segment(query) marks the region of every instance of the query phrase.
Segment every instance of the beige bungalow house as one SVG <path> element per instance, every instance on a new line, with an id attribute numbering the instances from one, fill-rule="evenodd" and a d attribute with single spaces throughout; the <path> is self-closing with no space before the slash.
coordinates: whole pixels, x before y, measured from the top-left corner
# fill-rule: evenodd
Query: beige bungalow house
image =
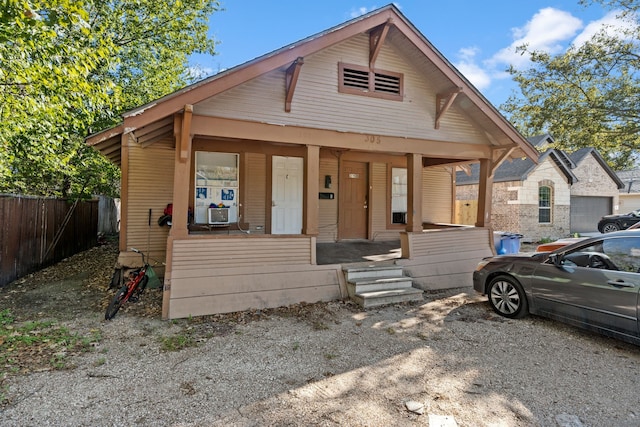
<path id="1" fill-rule="evenodd" d="M 348 293 L 342 263 L 318 265 L 315 245 L 327 242 L 401 240 L 402 257 L 394 262 L 418 290 L 470 286 L 473 269 L 481 257 L 492 253 L 493 239 L 489 221 L 493 170 L 506 158 L 537 158 L 537 152 L 392 4 L 218 74 L 124 114 L 122 124 L 89 137 L 85 141 L 122 167 L 120 263 L 130 265 L 139 259 L 130 247 L 148 248 L 154 257 L 165 259 L 163 317 L 174 318 L 344 298 Z M 480 161 L 480 188 L 475 227 L 446 225 L 454 221 L 455 167 Z M 156 221 L 168 203 L 173 203 L 172 227 L 160 226 Z"/>

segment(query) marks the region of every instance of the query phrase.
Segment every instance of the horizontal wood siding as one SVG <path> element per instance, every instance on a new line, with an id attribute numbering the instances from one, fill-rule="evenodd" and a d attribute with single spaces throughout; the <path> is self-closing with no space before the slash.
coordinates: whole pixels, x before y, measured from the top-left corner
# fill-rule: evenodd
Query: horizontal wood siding
<path id="1" fill-rule="evenodd" d="M 335 157 L 321 157 L 320 160 L 319 184 L 320 192 L 328 192 L 334 194 L 334 199 L 323 199 L 318 201 L 319 209 L 319 232 L 317 242 L 335 242 L 338 238 L 337 233 L 339 189 L 339 176 L 338 159 Z M 330 189 L 325 188 L 325 184 L 324 180 L 326 175 L 332 176 L 332 183 Z"/>
<path id="2" fill-rule="evenodd" d="M 423 217 L 423 222 L 432 223 L 451 223 L 453 220 L 453 183 L 450 168 L 441 167 L 423 168 L 423 199 L 422 203 Z"/>
<path id="3" fill-rule="evenodd" d="M 311 252 L 310 239 L 305 237 L 295 238 L 270 238 L 259 236 L 255 238 L 240 236 L 229 240 L 225 238 L 184 240 L 174 243 L 173 258 L 173 272 L 181 269 L 200 268 L 238 267 L 249 265 L 274 265 L 311 264 Z"/>
<path id="4" fill-rule="evenodd" d="M 289 114 L 284 110 L 285 94 L 285 67 L 268 73 L 195 105 L 194 112 L 198 114 L 271 123 L 275 123 L 366 134 L 397 136 L 448 141 L 487 144 L 487 140 L 454 105 L 442 117 L 439 130 L 434 128 L 436 91 L 431 87 L 429 78 L 421 73 L 388 44 L 384 44 L 376 62 L 376 68 L 404 74 L 404 99 L 400 102 L 338 92 L 338 62 L 368 66 L 369 38 L 364 34 L 307 57 L 301 70 Z"/>
<path id="5" fill-rule="evenodd" d="M 129 142 L 129 188 L 127 209 L 128 219 L 126 233 L 127 250 L 132 247 L 148 252 L 155 258 L 165 261 L 167 237 L 170 229 L 166 226 L 159 226 L 157 221 L 162 215 L 167 204 L 172 202 L 175 152 L 172 139 L 166 139 L 154 143 L 144 148 L 135 142 Z M 151 224 L 149 227 L 149 209 L 151 209 Z M 140 259 L 137 253 L 132 259 L 136 261 Z"/>
<path id="6" fill-rule="evenodd" d="M 330 301 L 340 298 L 340 265 L 312 265 L 310 261 L 316 240 L 308 237 L 290 238 L 269 237 L 249 238 L 243 236 L 238 238 L 194 239 L 175 241 L 173 247 L 173 260 L 170 284 L 169 318 L 176 318 L 275 307 L 302 302 Z"/>
<path id="7" fill-rule="evenodd" d="M 243 220 L 249 223 L 251 233 L 264 233 L 266 228 L 266 184 L 268 181 L 266 175 L 266 155 L 255 153 L 247 153 L 246 158 L 245 179 L 242 185 L 246 185 L 246 198 L 241 212 L 244 216 Z"/>
<path id="8" fill-rule="evenodd" d="M 489 228 L 467 228 L 425 231 L 421 233 L 408 233 L 404 236 L 408 239 L 410 259 L 401 259 L 396 262 L 405 267 L 405 271 L 412 277 L 414 286 L 426 290 L 432 290 L 472 286 L 472 274 L 480 260 L 484 257 L 493 255 L 492 247 L 493 243 L 493 233 Z"/>

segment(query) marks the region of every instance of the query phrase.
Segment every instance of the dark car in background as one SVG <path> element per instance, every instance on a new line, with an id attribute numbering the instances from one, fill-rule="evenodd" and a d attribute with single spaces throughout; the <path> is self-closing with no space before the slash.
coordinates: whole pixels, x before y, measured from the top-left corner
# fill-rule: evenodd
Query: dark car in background
<path id="1" fill-rule="evenodd" d="M 640 345 L 640 325 L 638 319 L 640 307 L 640 230 L 627 230 L 602 235 L 580 241 L 552 252 L 547 252 L 496 256 L 483 259 L 478 265 L 473 275 L 474 290 L 488 297 L 489 304 L 496 313 L 509 318 L 520 318 L 530 313 L 550 318 Z"/>
<path id="2" fill-rule="evenodd" d="M 640 209 L 624 214 L 608 215 L 602 217 L 597 226 L 599 231 L 602 233 L 616 232 L 614 231 L 624 230 L 637 223 L 640 222 Z"/>

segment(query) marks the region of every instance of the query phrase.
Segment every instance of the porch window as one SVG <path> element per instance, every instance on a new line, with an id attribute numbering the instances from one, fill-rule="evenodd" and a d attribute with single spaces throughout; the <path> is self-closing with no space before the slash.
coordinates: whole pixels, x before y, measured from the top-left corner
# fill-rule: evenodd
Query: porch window
<path id="1" fill-rule="evenodd" d="M 407 202 L 407 168 L 392 168 L 391 191 L 391 198 L 392 224 L 406 224 Z"/>
<path id="2" fill-rule="evenodd" d="M 194 196 L 195 206 L 195 223 L 202 224 L 217 224 L 234 223 L 238 221 L 239 173 L 239 155 L 234 153 L 204 152 L 196 151 L 195 156 L 195 192 Z"/>
<path id="3" fill-rule="evenodd" d="M 551 187 L 547 186 L 539 186 L 539 223 L 544 224 L 551 224 L 551 206 L 552 194 Z"/>
<path id="4" fill-rule="evenodd" d="M 403 75 L 399 73 L 365 67 L 357 65 L 339 63 L 339 92 L 395 100 L 402 100 L 403 92 Z"/>

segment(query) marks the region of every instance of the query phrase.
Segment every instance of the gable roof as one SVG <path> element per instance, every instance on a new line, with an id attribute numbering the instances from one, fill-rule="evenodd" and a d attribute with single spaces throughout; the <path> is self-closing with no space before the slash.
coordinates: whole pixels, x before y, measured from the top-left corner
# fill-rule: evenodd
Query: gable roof
<path id="1" fill-rule="evenodd" d="M 547 133 L 548 134 L 543 134 L 527 138 L 527 139 L 534 147 L 538 147 L 545 144 L 551 144 L 555 141 L 553 137 L 549 134 Z"/>
<path id="2" fill-rule="evenodd" d="M 568 154 L 562 150 L 556 149 L 549 149 L 539 156 L 539 162 L 542 162 L 547 156 L 551 156 L 552 160 L 557 164 L 563 173 L 568 179 L 568 183 L 572 184 L 578 181 L 578 180 L 571 170 L 576 168 L 586 157 L 590 155 L 594 157 L 601 167 L 611 178 L 615 182 L 619 189 L 624 188 L 624 184 L 620 178 L 608 165 L 596 149 L 589 147 L 585 147 Z M 526 180 L 529 174 L 535 169 L 535 165 L 528 159 L 517 159 L 510 162 L 508 160 L 504 162 L 496 169 L 493 182 L 518 181 L 522 181 Z M 457 184 L 461 185 L 478 184 L 479 164 L 473 164 L 471 170 L 471 176 L 459 171 L 456 175 Z M 529 142 L 536 147 L 540 147 L 547 143 L 553 143 L 552 135 L 544 134 L 528 138 Z M 638 184 L 638 192 L 640 192 L 640 169 L 637 176 Z"/>
<path id="3" fill-rule="evenodd" d="M 504 161 L 496 170 L 494 175 L 493 182 L 524 181 L 537 166 L 534 162 L 527 158 L 520 158 L 509 161 Z M 540 164 L 548 157 L 556 164 L 567 179 L 568 184 L 572 184 L 577 181 L 577 177 L 573 173 L 564 161 L 563 156 L 559 150 L 553 149 L 549 149 L 540 155 L 539 160 Z M 475 163 L 471 165 L 470 174 L 460 171 L 456 172 L 456 185 L 467 185 L 478 184 L 479 180 L 479 164 Z"/>
<path id="4" fill-rule="evenodd" d="M 632 169 L 634 170 L 621 171 L 617 172 L 617 175 L 622 182 L 623 186 L 620 190 L 620 194 L 636 194 L 640 193 L 640 169 Z"/>
<path id="5" fill-rule="evenodd" d="M 618 187 L 620 189 L 624 188 L 624 184 L 619 177 L 609 166 L 604 159 L 596 149 L 591 147 L 586 147 L 578 150 L 567 155 L 573 162 L 576 166 L 586 158 L 587 156 L 592 155 L 600 165 L 604 171 L 608 174 Z"/>
<path id="6" fill-rule="evenodd" d="M 217 74 L 149 103 L 124 113 L 122 124 L 86 137 L 86 143 L 104 153 L 114 162 L 119 163 L 121 136 L 128 133 L 137 138 L 152 135 L 157 138 L 162 133 L 165 137 L 173 133 L 172 115 L 183 111 L 186 105 L 193 105 L 266 73 L 293 64 L 296 60 L 363 33 L 369 33 L 379 28 L 389 28 L 385 43 L 393 43 L 395 48 L 408 53 L 418 66 L 423 68 L 438 93 L 459 93 L 455 99 L 457 108 L 467 114 L 476 125 L 482 127 L 490 136 L 491 144 L 497 148 L 515 148 L 510 157 L 515 158 L 526 156 L 536 161 L 538 153 L 498 111 L 402 14 L 394 5 L 390 4 L 366 14 Z"/>

